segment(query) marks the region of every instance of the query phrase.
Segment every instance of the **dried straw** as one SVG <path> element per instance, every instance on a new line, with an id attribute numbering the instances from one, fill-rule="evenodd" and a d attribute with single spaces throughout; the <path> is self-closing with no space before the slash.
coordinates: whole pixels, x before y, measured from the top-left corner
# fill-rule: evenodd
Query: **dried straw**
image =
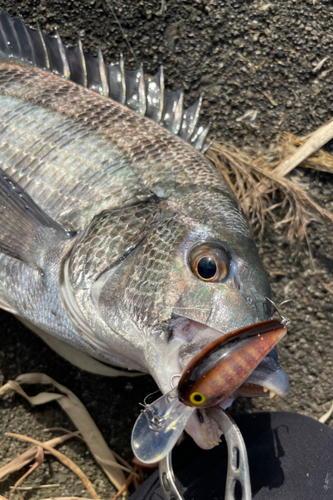
<path id="1" fill-rule="evenodd" d="M 96 492 L 91 482 L 83 472 L 73 461 L 57 450 L 56 450 L 51 446 L 47 444 L 29 437 L 23 435 L 12 433 L 5 433 L 5 435 L 19 439 L 25 441 L 30 442 L 46 450 L 53 455 L 60 461 L 77 475 L 81 480 L 93 499 L 100 499 Z"/>
<path id="2" fill-rule="evenodd" d="M 304 161 L 315 153 L 323 146 L 333 138 L 333 118 L 330 121 L 320 127 L 315 131 L 309 135 L 300 147 L 289 157 L 284 160 L 274 171 L 280 175 L 285 176 Z"/>
<path id="3" fill-rule="evenodd" d="M 207 155 L 224 177 L 238 199 L 251 226 L 259 230 L 259 237 L 263 236 L 267 219 L 271 219 L 276 227 L 284 227 L 286 236 L 291 244 L 299 243 L 306 238 L 306 230 L 308 223 L 312 220 L 324 223 L 333 223 L 333 214 L 319 206 L 307 193 L 302 185 L 298 184 L 294 179 L 289 179 L 280 174 L 277 167 L 286 156 L 294 153 L 297 146 L 303 145 L 307 142 L 288 134 L 280 138 L 277 144 L 266 151 L 250 149 L 245 152 L 234 146 L 221 144 L 217 142 L 213 143 Z M 307 159 L 303 166 L 333 172 L 333 156 L 320 150 L 319 152 Z"/>
<path id="4" fill-rule="evenodd" d="M 333 413 L 333 401 L 330 408 L 322 417 L 319 418 L 319 422 L 321 423 L 325 423 L 329 420 Z"/>
<path id="5" fill-rule="evenodd" d="M 122 466 L 118 464 L 114 455 L 106 443 L 103 437 L 86 409 L 79 399 L 67 388 L 57 382 L 53 379 L 42 373 L 31 373 L 21 375 L 14 381 L 9 381 L 0 388 L 0 398 L 9 391 L 13 390 L 25 398 L 33 405 L 41 405 L 55 400 L 69 416 L 78 429 L 93 455 L 109 479 L 115 486 L 117 490 L 122 489 L 122 495 L 124 498 L 128 496 L 124 483 L 126 482 L 125 476 L 122 470 Z M 54 392 L 43 392 L 31 397 L 22 389 L 21 384 L 35 384 L 50 385 L 56 388 L 61 394 Z M 35 457 L 36 451 L 36 446 L 33 449 L 17 458 L 17 459 L 8 464 L 9 468 L 20 468 L 28 463 Z M 47 449 L 52 448 L 57 441 L 53 440 L 45 443 L 38 443 L 39 447 Z M 5 467 L 4 470 L 0 470 L 0 476 L 10 472 Z M 53 453 L 60 459 L 59 452 L 53 451 Z M 32 442 L 31 438 L 24 438 Z M 75 434 L 77 433 L 70 433 L 70 437 Z M 92 491 L 88 491 L 93 497 Z"/>

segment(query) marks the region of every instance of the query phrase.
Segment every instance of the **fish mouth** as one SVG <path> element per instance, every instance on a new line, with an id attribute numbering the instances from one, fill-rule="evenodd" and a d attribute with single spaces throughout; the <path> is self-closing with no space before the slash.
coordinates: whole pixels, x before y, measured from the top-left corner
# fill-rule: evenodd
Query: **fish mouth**
<path id="1" fill-rule="evenodd" d="M 261 362 L 255 370 L 251 373 L 246 382 L 241 385 L 236 392 L 236 397 L 268 397 L 275 401 L 280 398 L 284 398 L 288 395 L 289 389 L 289 383 L 287 375 L 282 369 L 277 360 L 277 351 L 275 347 Z"/>
<path id="2" fill-rule="evenodd" d="M 219 444 L 222 432 L 221 411 L 227 409 L 237 397 L 265 397 L 276 401 L 280 398 L 285 398 L 289 391 L 289 382 L 287 376 L 278 363 L 276 346 L 260 362 L 254 370 L 242 384 L 234 392 L 224 399 L 216 406 L 203 409 L 196 409 L 187 424 L 185 429 L 202 449 L 210 449 Z M 173 319 L 171 324 L 173 339 L 178 345 L 178 373 L 182 373 L 187 363 L 206 345 L 224 334 L 187 318 L 178 317 Z"/>

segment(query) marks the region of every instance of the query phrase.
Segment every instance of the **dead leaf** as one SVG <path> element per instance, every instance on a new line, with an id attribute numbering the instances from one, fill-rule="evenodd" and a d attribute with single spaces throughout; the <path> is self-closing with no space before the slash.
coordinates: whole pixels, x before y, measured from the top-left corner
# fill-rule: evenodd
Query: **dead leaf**
<path id="1" fill-rule="evenodd" d="M 124 484 L 125 476 L 121 469 L 118 468 L 117 462 L 114 456 L 92 418 L 80 400 L 68 389 L 47 375 L 40 373 L 21 374 L 15 381 L 8 381 L 4 386 L 0 387 L 0 397 L 10 389 L 14 390 L 25 398 L 33 405 L 40 405 L 52 401 L 57 401 L 58 403 L 68 415 L 80 432 L 91 452 L 117 490 Z M 51 385 L 57 388 L 62 394 L 47 392 L 42 392 L 35 396 L 29 397 L 19 384 L 32 384 Z"/>

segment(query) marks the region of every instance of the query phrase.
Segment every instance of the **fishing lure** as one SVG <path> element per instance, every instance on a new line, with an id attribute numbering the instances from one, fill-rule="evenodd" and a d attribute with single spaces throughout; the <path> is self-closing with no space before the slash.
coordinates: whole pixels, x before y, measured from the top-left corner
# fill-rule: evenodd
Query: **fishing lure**
<path id="1" fill-rule="evenodd" d="M 186 366 L 179 381 L 178 386 L 150 405 L 146 405 L 137 420 L 132 433 L 132 446 L 134 453 L 138 459 L 145 463 L 152 463 L 162 460 L 171 450 L 175 444 L 189 419 L 196 409 L 216 407 L 219 411 L 223 409 L 217 405 L 240 387 L 262 360 L 286 334 L 287 328 L 277 320 L 269 320 L 244 327 L 219 338 L 205 346 Z"/>
<path id="2" fill-rule="evenodd" d="M 286 333 L 287 329 L 279 322 L 275 320 L 268 320 L 236 330 L 210 343 L 199 352 L 189 363 L 185 369 L 178 383 L 178 396 L 181 402 L 189 406 L 201 408 L 208 408 L 218 404 L 232 393 L 245 382 L 249 375 L 258 365 L 261 359 L 265 357 Z"/>

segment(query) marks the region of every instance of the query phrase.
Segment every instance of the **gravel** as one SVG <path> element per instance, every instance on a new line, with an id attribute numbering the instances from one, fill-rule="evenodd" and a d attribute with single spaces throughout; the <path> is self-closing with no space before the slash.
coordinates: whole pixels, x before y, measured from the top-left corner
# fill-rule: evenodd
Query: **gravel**
<path id="1" fill-rule="evenodd" d="M 203 122 L 215 117 L 213 129 L 219 140 L 242 146 L 269 145 L 283 130 L 305 135 L 333 116 L 333 33 L 333 4 L 319 0 L 274 2 L 263 1 L 175 0 L 133 2 L 126 0 L 113 4 L 138 60 L 143 62 L 146 74 L 154 74 L 162 62 L 164 66 L 168 90 L 183 86 L 186 92 L 185 102 L 188 106 L 203 92 Z M 333 366 L 333 296 L 325 286 L 333 282 L 333 249 L 332 228 L 310 223 L 308 235 L 312 258 L 306 246 L 292 250 L 281 228 L 280 232 L 268 227 L 260 249 L 263 261 L 270 277 L 275 302 L 291 298 L 296 302 L 285 306 L 285 312 L 293 320 L 288 335 L 280 346 L 280 362 L 290 377 L 291 389 L 288 399 L 275 403 L 262 399 L 242 399 L 234 404 L 233 413 L 267 409 L 293 411 L 318 418 L 327 411 L 333 398 L 332 370 Z M 155 383 L 148 376 L 135 379 L 109 379 L 82 372 L 60 358 L 8 313 L 0 311 L 0 376 L 7 380 L 27 372 L 44 372 L 71 389 L 87 407 L 112 449 L 127 459 L 131 459 L 130 432 L 139 410 L 139 403 L 145 395 L 155 390 Z M 96 55 L 99 44 L 108 62 L 115 61 L 123 51 L 127 67 L 134 66 L 134 61 L 105 2 L 80 0 L 69 1 L 1 0 L 0 7 L 13 15 L 20 13 L 28 23 L 33 24 L 38 20 L 42 29 L 50 34 L 57 26 L 64 42 L 73 44 L 79 30 L 85 50 Z M 55 403 L 33 408 L 19 396 L 10 394 L 0 401 L 0 467 L 27 448 L 27 444 L 5 437 L 4 432 L 17 432 L 42 440 L 55 435 L 48 432 L 45 437 L 41 430 L 48 427 L 74 428 Z M 26 500 L 54 496 L 86 496 L 83 486 L 76 477 L 55 460 L 47 456 L 45 463 L 25 484 L 61 484 L 54 489 L 23 492 Z M 81 466 L 93 483 L 102 498 L 112 497 L 112 489 L 82 443 L 72 440 L 59 448 Z M 298 179 L 322 207 L 333 210 L 332 175 L 299 170 Z M 8 498 L 15 498 L 9 489 L 22 473 L 18 473 L 0 483 L 0 494 Z"/>

